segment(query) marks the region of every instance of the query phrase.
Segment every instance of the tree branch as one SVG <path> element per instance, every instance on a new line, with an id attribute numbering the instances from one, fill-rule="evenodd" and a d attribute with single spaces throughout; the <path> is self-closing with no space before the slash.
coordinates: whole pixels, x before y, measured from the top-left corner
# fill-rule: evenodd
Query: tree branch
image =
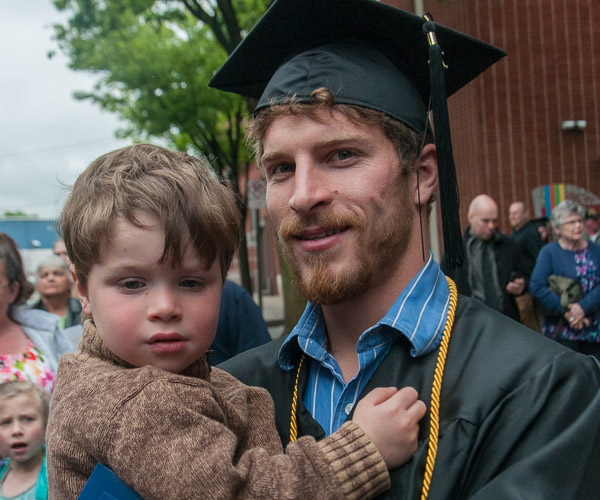
<path id="1" fill-rule="evenodd" d="M 205 10 L 196 0 L 180 0 L 189 11 L 198 19 L 209 27 L 214 34 L 219 44 L 230 54 L 236 46 L 237 44 L 228 37 L 223 30 L 217 15 L 212 15 Z M 227 22 L 227 31 L 229 34 L 229 26 Z"/>

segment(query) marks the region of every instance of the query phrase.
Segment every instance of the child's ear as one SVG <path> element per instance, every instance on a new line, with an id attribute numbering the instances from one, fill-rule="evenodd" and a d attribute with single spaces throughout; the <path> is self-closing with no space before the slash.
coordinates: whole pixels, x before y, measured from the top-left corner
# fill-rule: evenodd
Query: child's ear
<path id="1" fill-rule="evenodd" d="M 80 282 L 77 277 L 77 273 L 74 264 L 71 264 L 69 267 L 77 292 L 80 301 L 82 306 L 82 310 L 87 314 L 90 315 L 92 314 L 90 304 L 87 296 L 87 292 Z"/>

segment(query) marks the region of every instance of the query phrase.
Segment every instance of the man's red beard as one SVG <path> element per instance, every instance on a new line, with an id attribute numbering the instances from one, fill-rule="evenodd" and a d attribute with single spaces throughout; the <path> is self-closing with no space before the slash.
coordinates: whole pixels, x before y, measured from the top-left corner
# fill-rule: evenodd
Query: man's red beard
<path id="1" fill-rule="evenodd" d="M 406 251 L 412 230 L 413 208 L 405 190 L 400 188 L 396 208 L 382 215 L 378 223 L 381 228 L 379 234 L 369 232 L 364 220 L 354 213 L 336 214 L 329 212 L 321 212 L 311 217 L 295 216 L 283 222 L 279 229 L 279 246 L 289 264 L 295 279 L 303 296 L 314 304 L 331 305 L 354 299 L 373 283 L 387 275 L 400 262 Z M 306 228 L 315 226 L 325 228 L 345 229 L 351 232 L 354 238 L 354 261 L 344 269 L 335 271 L 330 268 L 336 252 L 335 247 L 329 250 L 311 253 L 295 252 L 295 240 Z"/>

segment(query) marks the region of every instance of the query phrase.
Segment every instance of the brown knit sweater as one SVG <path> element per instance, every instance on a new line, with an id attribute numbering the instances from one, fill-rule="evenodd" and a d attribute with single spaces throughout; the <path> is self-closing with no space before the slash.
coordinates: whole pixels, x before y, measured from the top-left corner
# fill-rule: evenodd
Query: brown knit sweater
<path id="1" fill-rule="evenodd" d="M 174 374 L 149 366 L 135 368 L 114 355 L 103 343 L 92 322 L 88 320 L 77 351 L 72 355 L 64 355 L 60 361 L 47 432 L 49 498 L 59 500 L 76 499 L 97 462 L 102 462 L 146 499 L 249 499 L 372 498 L 389 487 L 389 476 L 379 452 L 360 428 L 351 422 L 329 437 L 317 443 L 312 437 L 304 437 L 289 445 L 284 455 L 275 427 L 273 402 L 264 389 L 246 386 L 221 370 L 209 367 L 206 359 L 199 360 L 180 374 Z"/>

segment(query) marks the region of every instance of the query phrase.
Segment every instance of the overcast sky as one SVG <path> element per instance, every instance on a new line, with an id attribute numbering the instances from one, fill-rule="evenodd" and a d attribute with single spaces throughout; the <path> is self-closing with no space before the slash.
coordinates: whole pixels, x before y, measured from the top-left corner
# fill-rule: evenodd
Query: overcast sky
<path id="1" fill-rule="evenodd" d="M 20 210 L 44 218 L 53 218 L 59 213 L 65 194 L 64 184 L 71 185 L 79 173 L 92 161 L 103 153 L 125 146 L 130 142 L 115 139 L 114 134 L 120 125 L 115 115 L 104 112 L 86 101 L 77 101 L 71 96 L 75 90 L 91 90 L 94 78 L 86 73 L 70 71 L 67 66 L 67 59 L 61 54 L 52 38 L 51 24 L 64 20 L 65 16 L 57 11 L 50 0 L 0 0 L 0 217 L 6 211 Z M 57 53 L 53 59 L 47 59 L 47 52 L 54 49 Z"/>

